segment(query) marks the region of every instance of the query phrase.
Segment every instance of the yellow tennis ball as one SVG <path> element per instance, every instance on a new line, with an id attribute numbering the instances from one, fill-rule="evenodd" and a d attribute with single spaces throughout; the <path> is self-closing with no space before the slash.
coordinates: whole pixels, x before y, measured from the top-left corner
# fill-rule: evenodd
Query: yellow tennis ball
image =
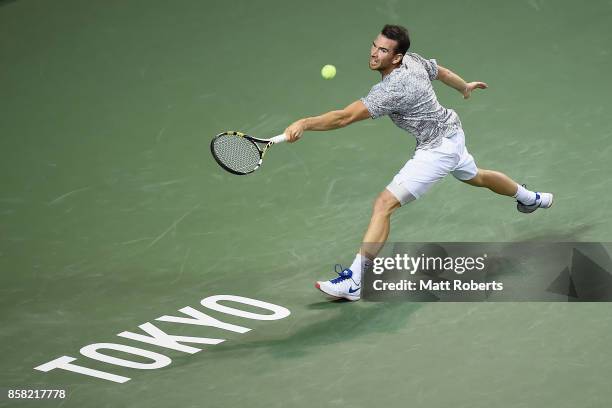
<path id="1" fill-rule="evenodd" d="M 321 74 L 324 79 L 331 79 L 335 77 L 336 73 L 336 67 L 333 65 L 325 65 L 321 70 Z"/>

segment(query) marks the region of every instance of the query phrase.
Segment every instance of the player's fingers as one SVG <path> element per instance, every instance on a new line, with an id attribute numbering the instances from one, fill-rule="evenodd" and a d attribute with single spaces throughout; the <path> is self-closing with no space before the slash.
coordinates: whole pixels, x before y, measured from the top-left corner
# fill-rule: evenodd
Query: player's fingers
<path id="1" fill-rule="evenodd" d="M 288 131 L 290 132 L 286 132 L 286 135 L 289 143 L 293 143 L 299 140 L 300 136 L 297 132 L 293 131 Z"/>
<path id="2" fill-rule="evenodd" d="M 295 135 L 295 133 L 291 126 L 287 128 L 286 128 L 284 132 L 285 135 L 288 143 L 292 143 L 296 140 Z"/>
<path id="3" fill-rule="evenodd" d="M 482 82 L 478 82 L 476 86 L 481 89 L 485 89 L 489 87 L 488 86 L 486 83 Z"/>

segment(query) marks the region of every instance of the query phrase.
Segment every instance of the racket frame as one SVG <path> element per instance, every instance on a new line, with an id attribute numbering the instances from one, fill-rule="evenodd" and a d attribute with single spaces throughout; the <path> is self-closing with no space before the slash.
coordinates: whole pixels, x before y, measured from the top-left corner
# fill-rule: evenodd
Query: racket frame
<path id="1" fill-rule="evenodd" d="M 269 147 L 274 144 L 283 142 L 287 140 L 284 134 L 279 135 L 269 139 L 262 139 L 251 136 L 242 132 L 234 131 L 225 131 L 217 135 L 211 140 L 210 147 L 211 153 L 216 162 L 225 170 L 236 175 L 247 175 L 252 173 L 258 169 L 261 165 L 265 154 Z M 260 156 L 258 164 L 250 171 L 246 172 L 240 172 L 232 169 L 225 165 L 217 156 L 213 147 L 215 140 L 224 135 L 226 135 L 245 138 L 255 145 L 258 151 Z M 259 144 L 265 144 L 263 151 Z"/>

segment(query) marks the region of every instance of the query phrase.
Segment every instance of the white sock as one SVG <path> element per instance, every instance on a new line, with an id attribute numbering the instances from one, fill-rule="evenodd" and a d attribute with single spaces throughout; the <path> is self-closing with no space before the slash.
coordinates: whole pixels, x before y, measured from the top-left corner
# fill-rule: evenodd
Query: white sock
<path id="1" fill-rule="evenodd" d="M 361 282 L 363 271 L 366 267 L 370 267 L 372 265 L 372 261 L 366 257 L 360 254 L 357 254 L 354 260 L 349 269 L 353 272 L 352 279 L 358 284 L 362 283 Z"/>
<path id="2" fill-rule="evenodd" d="M 536 193 L 527 189 L 521 185 L 518 185 L 517 193 L 514 196 L 517 200 L 518 201 L 526 205 L 529 205 L 535 203 L 536 199 Z"/>

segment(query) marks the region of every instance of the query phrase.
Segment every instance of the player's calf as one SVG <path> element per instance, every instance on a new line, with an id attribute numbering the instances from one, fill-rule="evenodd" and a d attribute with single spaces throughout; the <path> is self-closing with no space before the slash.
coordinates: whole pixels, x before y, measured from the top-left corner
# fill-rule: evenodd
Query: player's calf
<path id="1" fill-rule="evenodd" d="M 484 187 L 498 194 L 509 196 L 513 196 L 515 194 L 518 183 L 517 183 L 505 174 L 497 171 L 481 169 L 479 167 L 477 175 L 473 178 L 468 180 L 461 180 L 466 183 L 478 187 Z"/>

